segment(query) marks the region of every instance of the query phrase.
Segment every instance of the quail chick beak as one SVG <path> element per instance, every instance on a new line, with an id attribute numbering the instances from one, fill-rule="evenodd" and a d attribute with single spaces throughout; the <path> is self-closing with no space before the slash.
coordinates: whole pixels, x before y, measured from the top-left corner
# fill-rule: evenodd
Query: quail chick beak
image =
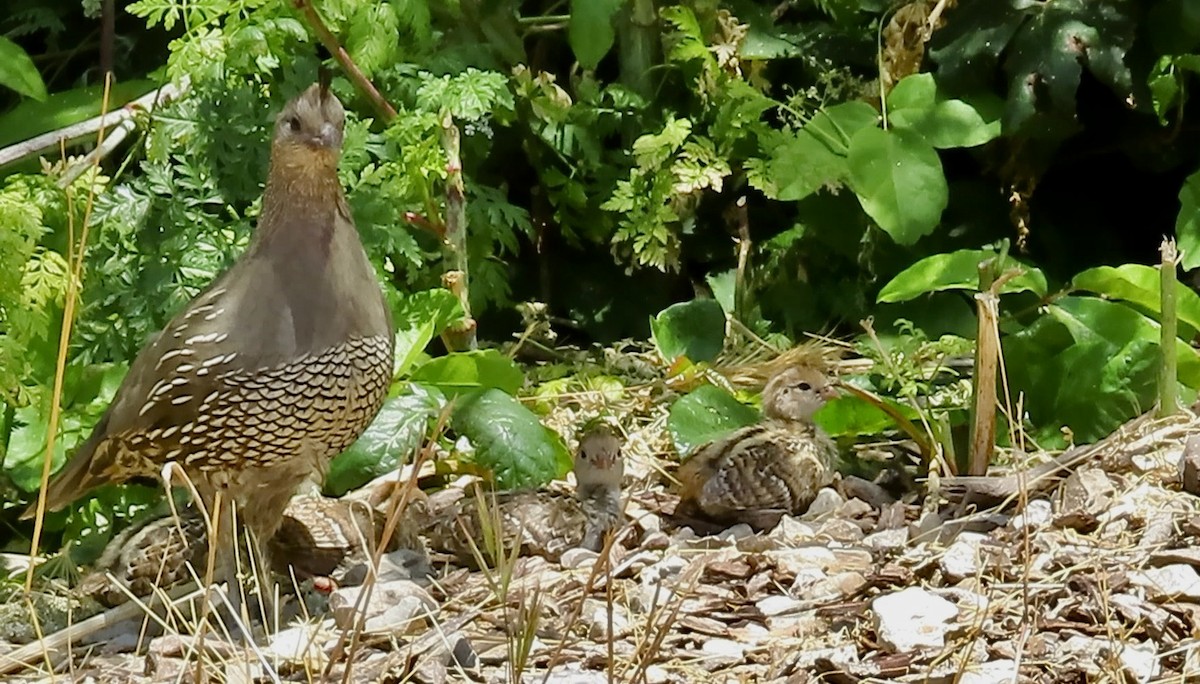
<path id="1" fill-rule="evenodd" d="M 823 400 L 829 401 L 838 397 L 839 393 L 838 386 L 831 384 L 823 387 L 817 392 Z"/>
<path id="2" fill-rule="evenodd" d="M 326 122 L 321 125 L 320 131 L 309 138 L 309 143 L 314 147 L 334 149 L 338 148 L 341 142 L 340 133 L 332 123 Z"/>

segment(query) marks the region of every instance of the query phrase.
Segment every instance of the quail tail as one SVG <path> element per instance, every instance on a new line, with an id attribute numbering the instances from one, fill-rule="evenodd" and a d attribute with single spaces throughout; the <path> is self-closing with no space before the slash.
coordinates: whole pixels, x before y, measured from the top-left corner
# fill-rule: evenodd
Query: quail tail
<path id="1" fill-rule="evenodd" d="M 87 444 L 47 483 L 44 494 L 47 512 L 57 511 L 79 498 L 83 494 L 110 481 L 92 472 L 91 459 L 86 457 Z M 33 519 L 37 511 L 37 501 L 34 501 L 20 516 L 21 520 Z"/>

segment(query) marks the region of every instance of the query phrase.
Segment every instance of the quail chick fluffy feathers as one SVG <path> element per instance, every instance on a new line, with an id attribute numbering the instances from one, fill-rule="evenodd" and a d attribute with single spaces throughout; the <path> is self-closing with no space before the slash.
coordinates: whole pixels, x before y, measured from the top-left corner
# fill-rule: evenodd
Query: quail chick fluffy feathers
<path id="1" fill-rule="evenodd" d="M 770 528 L 784 513 L 799 514 L 805 511 L 820 489 L 833 481 L 836 449 L 832 441 L 811 419 L 815 413 L 836 391 L 824 374 L 810 367 L 788 367 L 773 377 L 763 391 L 763 419 L 760 423 L 742 428 L 722 438 L 701 446 L 680 466 L 676 476 L 681 484 L 680 512 L 686 516 L 700 517 L 727 524 L 744 522 L 758 529 Z"/>
<path id="2" fill-rule="evenodd" d="M 567 549 L 581 546 L 598 552 L 603 546 L 605 534 L 619 526 L 622 520 L 621 481 L 623 475 L 622 442 L 615 429 L 602 422 L 587 431 L 581 438 L 573 460 L 577 488 L 573 497 L 546 491 L 523 490 L 477 494 L 446 501 L 435 495 L 430 500 L 430 517 L 424 526 L 424 533 L 432 549 L 451 554 L 462 564 L 473 567 L 477 564 L 474 549 L 488 557 L 486 528 L 495 528 L 506 554 L 519 544 L 521 555 L 536 555 L 557 561 Z M 495 562 L 495 558 L 485 557 L 486 562 Z"/>

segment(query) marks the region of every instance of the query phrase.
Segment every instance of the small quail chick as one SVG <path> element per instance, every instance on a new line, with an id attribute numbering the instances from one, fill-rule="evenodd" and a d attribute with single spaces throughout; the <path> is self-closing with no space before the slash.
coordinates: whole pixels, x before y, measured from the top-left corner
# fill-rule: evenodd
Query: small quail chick
<path id="1" fill-rule="evenodd" d="M 806 510 L 820 489 L 834 481 L 835 444 L 812 420 L 813 415 L 836 391 L 824 374 L 809 367 L 790 367 L 775 375 L 763 391 L 763 420 L 758 424 L 742 428 L 722 438 L 701 446 L 680 466 L 676 476 L 681 484 L 680 514 L 687 516 L 704 518 L 724 524 L 746 523 L 757 529 L 771 528 L 784 513 L 799 514 Z"/>
<path id="2" fill-rule="evenodd" d="M 621 482 L 624 467 L 621 452 L 622 441 L 613 427 L 599 422 L 582 436 L 574 460 L 576 491 L 573 497 L 542 491 L 511 491 L 463 497 L 449 503 L 438 503 L 436 495 L 431 500 L 431 515 L 423 531 L 432 549 L 454 555 L 460 563 L 473 567 L 478 563 L 473 548 L 487 556 L 485 529 L 498 523 L 499 536 L 506 553 L 519 543 L 521 555 L 537 555 L 557 561 L 567 549 L 580 546 L 596 551 L 602 550 L 606 533 L 619 527 L 623 517 Z"/>
<path id="3" fill-rule="evenodd" d="M 277 532 L 269 542 L 269 557 L 274 572 L 283 577 L 294 577 L 299 581 L 311 578 L 328 578 L 342 585 L 342 573 L 354 564 L 368 561 L 377 545 L 382 544 L 385 550 L 394 550 L 402 543 L 398 535 L 383 541 L 384 517 L 364 502 L 315 496 L 297 496 L 288 504 Z M 171 516 L 148 519 L 125 530 L 110 541 L 91 572 L 82 579 L 77 591 L 109 607 L 128 601 L 128 594 L 109 579 L 109 573 L 136 597 L 149 596 L 157 586 L 164 590 L 195 577 L 203 578 L 209 548 L 205 521 L 195 506 L 180 510 L 178 520 Z"/>

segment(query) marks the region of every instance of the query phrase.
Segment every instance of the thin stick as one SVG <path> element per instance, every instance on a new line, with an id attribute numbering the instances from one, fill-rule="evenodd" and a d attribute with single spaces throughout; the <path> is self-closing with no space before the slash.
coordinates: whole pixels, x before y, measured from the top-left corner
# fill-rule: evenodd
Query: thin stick
<path id="1" fill-rule="evenodd" d="M 61 409 L 60 402 L 62 394 L 69 340 L 77 302 L 88 233 L 88 225 L 94 202 L 94 186 L 89 185 L 87 202 L 82 220 L 77 253 L 75 248 L 73 220 L 68 223 L 68 263 L 71 267 L 68 277 L 64 306 L 50 410 L 47 427 L 46 449 L 43 461 L 34 527 L 30 548 L 30 557 L 37 557 L 47 503 L 46 498 Z M 105 80 L 105 88 L 102 103 L 102 113 L 107 112 L 112 80 L 110 73 Z M 31 563 L 26 574 L 25 590 L 28 594 L 32 589 L 35 565 Z M 102 127 L 98 133 L 97 145 L 103 145 L 105 131 Z M 67 201 L 71 204 L 71 193 L 67 192 Z"/>
<path id="2" fill-rule="evenodd" d="M 1178 413 L 1177 347 L 1176 341 L 1178 324 L 1176 306 L 1177 277 L 1176 270 L 1180 258 L 1175 241 L 1165 237 L 1160 247 L 1161 260 L 1160 269 L 1161 331 L 1160 348 L 1161 360 L 1158 381 L 1159 405 L 1157 415 L 1161 418 Z"/>
<path id="3" fill-rule="evenodd" d="M 370 100 L 384 123 L 390 123 L 397 115 L 396 111 L 355 63 L 325 23 L 309 0 L 294 0 L 294 6 L 300 10 L 322 44 L 341 66 L 349 79 L 360 93 Z"/>
<path id="4" fill-rule="evenodd" d="M 443 278 L 443 286 L 455 294 L 463 310 L 463 318 L 451 324 L 443 335 L 443 339 L 452 351 L 472 350 L 477 347 L 476 322 L 471 315 L 469 291 L 469 275 L 466 239 L 467 235 L 467 222 L 465 210 L 465 195 L 460 154 L 460 134 L 449 111 L 444 111 L 441 118 L 442 132 L 442 145 L 447 158 L 446 198 L 447 202 L 445 236 L 443 243 L 443 255 L 447 265 Z"/>
<path id="5" fill-rule="evenodd" d="M 0 167 L 20 161 L 48 150 L 71 144 L 135 117 L 140 110 L 148 110 L 176 99 L 189 89 L 190 81 L 186 77 L 177 84 L 167 84 L 125 104 L 122 108 L 108 113 L 106 104 L 103 113 L 99 116 L 58 129 L 0 149 Z"/>

